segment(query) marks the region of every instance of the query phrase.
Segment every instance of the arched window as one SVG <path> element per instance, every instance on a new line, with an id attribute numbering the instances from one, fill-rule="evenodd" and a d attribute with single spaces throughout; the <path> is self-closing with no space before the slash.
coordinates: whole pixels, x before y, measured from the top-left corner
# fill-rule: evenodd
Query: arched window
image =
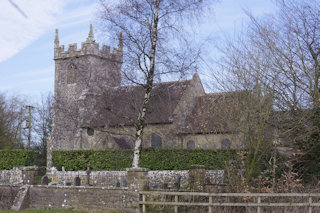
<path id="1" fill-rule="evenodd" d="M 187 148 L 190 149 L 194 149 L 195 147 L 195 142 L 193 140 L 189 140 L 187 143 Z"/>
<path id="2" fill-rule="evenodd" d="M 77 69 L 75 65 L 73 64 L 72 64 L 68 67 L 67 74 L 67 84 L 72 84 L 76 83 L 77 77 Z"/>
<path id="3" fill-rule="evenodd" d="M 94 129 L 89 127 L 88 126 L 87 131 L 88 136 L 93 136 L 94 134 Z"/>
<path id="4" fill-rule="evenodd" d="M 156 133 L 152 133 L 151 140 L 151 147 L 154 148 L 162 148 L 162 139 L 160 135 Z"/>
<path id="5" fill-rule="evenodd" d="M 231 145 L 231 143 L 229 139 L 223 139 L 221 143 L 221 149 L 230 149 Z"/>

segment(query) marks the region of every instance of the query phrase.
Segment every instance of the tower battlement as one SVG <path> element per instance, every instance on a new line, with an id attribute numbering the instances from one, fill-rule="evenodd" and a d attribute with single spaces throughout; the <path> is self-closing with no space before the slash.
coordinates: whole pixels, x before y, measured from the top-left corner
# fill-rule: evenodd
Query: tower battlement
<path id="1" fill-rule="evenodd" d="M 90 25 L 90 29 L 89 34 L 86 41 L 81 43 L 81 47 L 79 50 L 76 43 L 72 44 L 69 44 L 68 50 L 65 50 L 65 49 L 64 45 L 59 45 L 58 30 L 57 28 L 54 43 L 54 58 L 55 60 L 60 59 L 64 59 L 74 57 L 78 57 L 86 55 L 94 55 L 103 58 L 108 59 L 113 61 L 122 62 L 123 51 L 122 36 L 120 33 L 118 47 L 113 49 L 111 53 L 110 48 L 111 50 L 110 46 L 106 45 L 103 45 L 101 50 L 99 47 L 99 43 L 95 42 L 92 30 L 92 25 Z"/>

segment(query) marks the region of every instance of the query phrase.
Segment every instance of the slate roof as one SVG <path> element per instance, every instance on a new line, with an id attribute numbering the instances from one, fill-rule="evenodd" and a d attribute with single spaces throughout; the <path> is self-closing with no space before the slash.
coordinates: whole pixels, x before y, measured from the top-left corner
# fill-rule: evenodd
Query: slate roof
<path id="1" fill-rule="evenodd" d="M 120 87 L 110 87 L 104 90 L 104 95 L 96 95 L 87 91 L 85 100 L 89 102 L 83 104 L 86 106 L 92 102 L 91 110 L 86 110 L 84 115 L 80 115 L 83 119 L 83 127 L 108 127 L 131 126 L 137 121 L 138 115 L 138 110 L 141 106 L 143 101 L 144 91 L 141 86 L 124 86 Z M 232 119 L 239 120 L 240 107 L 236 105 L 238 100 L 244 92 L 235 92 L 213 93 L 196 97 L 192 103 L 188 103 L 187 114 L 177 131 L 182 134 L 229 133 L 233 128 Z M 191 81 L 191 80 L 186 81 L 161 83 L 155 85 L 153 89 L 149 104 L 149 108 L 147 112 L 145 124 L 167 124 L 172 123 L 175 116 L 174 111 Z"/>
<path id="2" fill-rule="evenodd" d="M 138 113 L 138 109 L 142 104 L 144 93 L 142 86 L 123 86 L 121 87 L 110 88 L 104 91 L 104 95 L 100 96 L 94 107 L 92 112 L 88 112 L 85 126 L 86 125 L 93 127 L 102 127 L 107 126 L 111 127 L 132 125 L 133 123 L 137 121 Z M 146 124 L 172 123 L 174 110 L 175 109 L 190 81 L 189 81 L 171 82 L 156 84 L 153 89 L 149 107 L 146 117 Z"/>
<path id="3" fill-rule="evenodd" d="M 231 131 L 232 119 L 238 119 L 239 115 L 239 110 L 235 106 L 235 102 L 236 98 L 239 98 L 239 92 L 228 92 L 224 93 L 215 93 L 207 94 L 203 96 L 196 97 L 194 104 L 192 109 L 186 118 L 183 126 L 180 131 L 180 133 L 185 134 L 214 133 L 226 133 Z"/>

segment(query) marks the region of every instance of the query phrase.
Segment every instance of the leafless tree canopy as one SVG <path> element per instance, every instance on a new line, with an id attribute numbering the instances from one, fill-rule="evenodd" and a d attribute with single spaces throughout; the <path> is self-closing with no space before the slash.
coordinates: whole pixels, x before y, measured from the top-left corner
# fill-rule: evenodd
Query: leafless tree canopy
<path id="1" fill-rule="evenodd" d="M 186 25 L 192 23 L 196 19 L 200 17 L 200 12 L 205 8 L 205 3 L 197 0 L 180 1 L 146 0 L 123 0 L 116 3 L 108 1 L 102 1 L 101 17 L 103 28 L 112 35 L 118 35 L 122 33 L 124 46 L 123 73 L 124 80 L 140 85 L 144 85 L 150 77 L 150 71 L 154 71 L 152 78 L 158 81 L 164 78 L 162 75 L 175 74 L 175 77 L 182 77 L 194 67 L 197 58 L 200 50 L 195 47 L 187 36 Z"/>
<path id="2" fill-rule="evenodd" d="M 219 48 L 224 53 L 220 62 L 221 74 L 227 77 L 217 79 L 225 89 L 238 90 L 253 90 L 258 86 L 260 89 L 261 94 L 272 97 L 273 103 L 273 111 L 265 122 L 278 130 L 273 134 L 292 147 L 299 153 L 303 153 L 303 155 L 315 154 L 315 142 L 310 143 L 319 131 L 319 126 L 316 119 L 319 108 L 319 82 L 320 72 L 319 68 L 320 40 L 320 6 L 319 1 L 289 0 L 288 1 L 280 0 L 275 2 L 278 9 L 276 15 L 260 18 L 256 18 L 248 12 L 246 12 L 251 20 L 247 28 L 233 41 L 228 41 L 226 45 Z M 319 164 L 313 164 L 309 158 L 308 163 L 319 168 Z M 294 159 L 300 163 L 301 159 Z M 318 138 L 316 144 L 319 144 Z M 307 165 L 307 161 L 303 162 Z"/>
<path id="3" fill-rule="evenodd" d="M 103 25 L 106 31 L 114 35 L 118 35 L 122 33 L 121 39 L 124 45 L 123 70 L 122 74 L 125 82 L 142 86 L 145 92 L 143 104 L 139 110 L 138 120 L 136 127 L 135 154 L 133 167 L 138 167 L 145 116 L 154 82 L 158 82 L 170 76 L 178 78 L 183 78 L 195 65 L 200 53 L 200 48 L 196 48 L 190 41 L 190 37 L 187 32 L 187 24 L 197 19 L 201 14 L 207 3 L 205 1 L 193 0 L 122 0 L 117 2 L 111 1 L 101 1 L 100 17 Z"/>
<path id="4" fill-rule="evenodd" d="M 21 108 L 23 105 L 23 103 L 21 99 L 17 97 L 10 97 L 4 94 L 0 94 L 0 149 L 11 148 L 16 148 L 20 145 L 18 143 L 19 131 L 19 126 L 21 119 Z"/>
<path id="5" fill-rule="evenodd" d="M 52 120 L 52 104 L 53 98 L 52 94 L 43 95 L 39 103 L 29 103 L 25 98 L 16 96 L 10 96 L 6 94 L 0 94 L 0 149 L 24 148 L 28 142 L 28 129 L 23 129 L 30 124 L 28 120 L 28 111 L 25 106 L 30 105 L 34 106 L 31 111 L 31 147 L 37 149 L 41 149 L 41 152 L 45 154 L 46 150 L 46 143 L 51 132 Z M 25 122 L 25 125 L 21 124 Z"/>

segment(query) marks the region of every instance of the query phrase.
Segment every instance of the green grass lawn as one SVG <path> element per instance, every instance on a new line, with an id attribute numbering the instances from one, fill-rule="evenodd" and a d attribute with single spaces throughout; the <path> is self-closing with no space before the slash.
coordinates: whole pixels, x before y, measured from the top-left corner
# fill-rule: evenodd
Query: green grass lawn
<path id="1" fill-rule="evenodd" d="M 50 209 L 52 210 L 45 209 L 47 210 L 22 210 L 17 212 L 26 213 L 87 213 L 83 211 L 67 210 L 56 210 Z M 13 213 L 18 211 L 6 210 L 0 210 L 0 213 Z"/>
<path id="2" fill-rule="evenodd" d="M 67 210 L 59 210 L 49 209 L 51 210 L 47 209 L 42 209 L 44 210 L 22 210 L 17 212 L 26 213 L 88 213 L 84 211 Z M 0 213 L 15 213 L 18 211 L 6 210 L 0 210 Z M 108 211 L 108 213 L 119 213 L 121 212 L 115 211 Z"/>

